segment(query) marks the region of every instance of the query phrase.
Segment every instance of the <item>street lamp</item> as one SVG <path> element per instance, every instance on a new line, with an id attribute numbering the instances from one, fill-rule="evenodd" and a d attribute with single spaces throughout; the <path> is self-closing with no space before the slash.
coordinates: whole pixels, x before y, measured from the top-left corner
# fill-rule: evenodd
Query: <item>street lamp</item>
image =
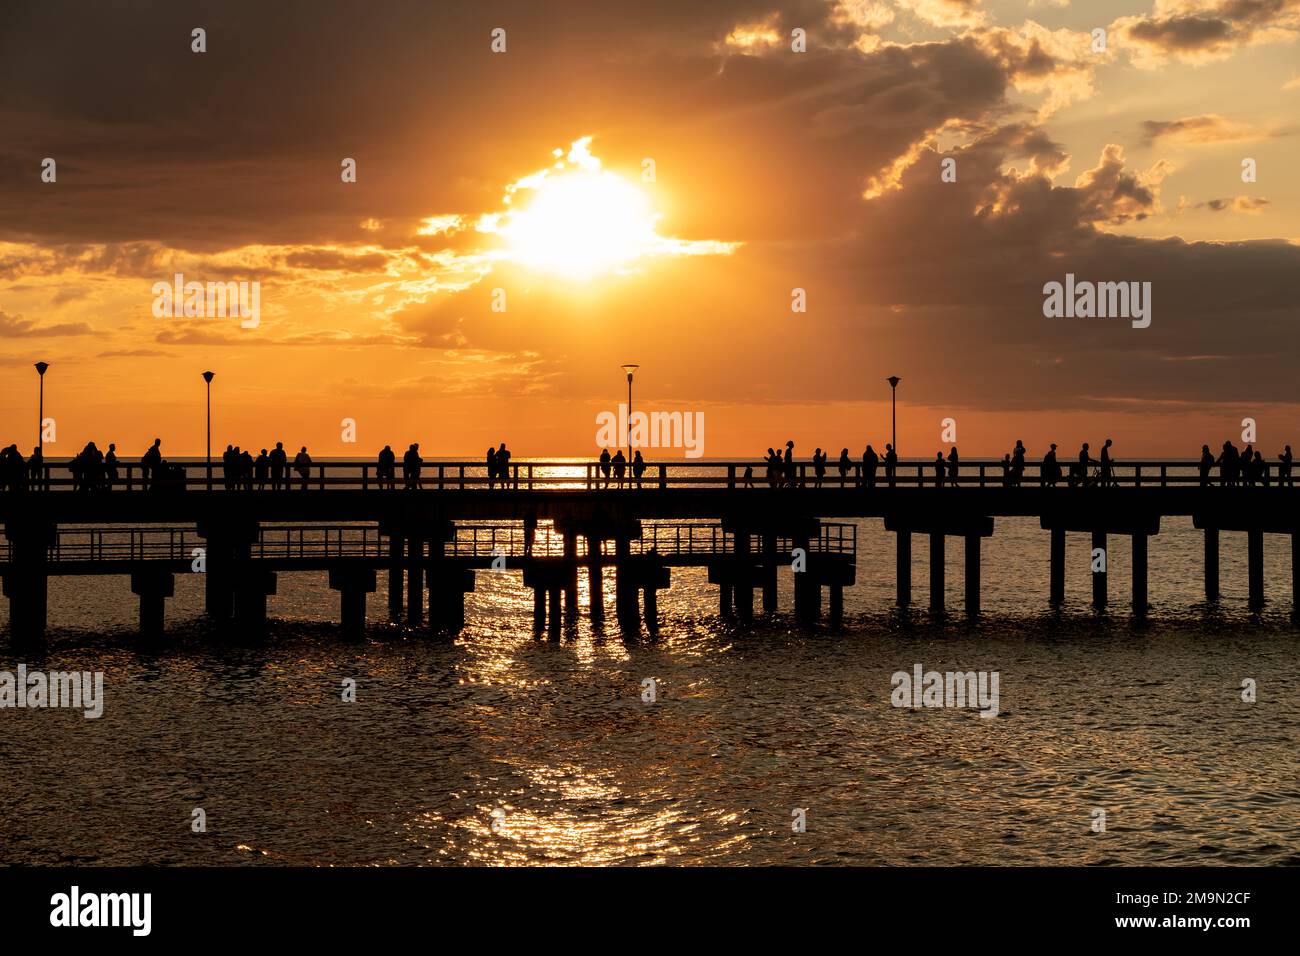
<path id="1" fill-rule="evenodd" d="M 896 457 L 898 453 L 896 431 L 896 389 L 901 379 L 897 376 L 890 376 L 887 380 L 891 388 L 891 429 L 892 445 Z"/>
<path id="2" fill-rule="evenodd" d="M 211 429 L 211 395 L 210 386 L 215 373 L 211 371 L 204 371 L 202 375 L 206 384 L 206 414 L 207 430 L 206 453 L 206 473 L 207 489 L 210 493 L 212 489 Z"/>
<path id="3" fill-rule="evenodd" d="M 628 452 L 628 462 L 630 467 L 632 455 L 632 450 L 630 440 L 631 421 L 632 411 L 632 394 L 633 374 L 640 366 L 636 364 L 626 364 L 620 367 L 626 372 L 628 387 L 628 415 L 626 439 Z"/>
<path id="4" fill-rule="evenodd" d="M 41 472 L 36 478 L 39 487 L 44 488 L 44 480 L 45 470 L 43 450 L 43 433 L 44 427 L 43 404 L 43 386 L 44 376 L 50 364 L 40 360 L 34 366 L 38 372 L 39 380 L 38 421 L 38 446 L 41 463 Z"/>

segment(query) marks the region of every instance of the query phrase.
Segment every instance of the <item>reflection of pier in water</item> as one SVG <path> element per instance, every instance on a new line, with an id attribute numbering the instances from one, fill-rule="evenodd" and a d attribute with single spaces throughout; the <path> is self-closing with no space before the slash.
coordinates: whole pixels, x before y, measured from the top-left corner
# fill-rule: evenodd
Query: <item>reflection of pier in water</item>
<path id="1" fill-rule="evenodd" d="M 1104 553 L 1109 535 L 1132 537 L 1133 612 L 1147 610 L 1147 547 L 1165 515 L 1191 516 L 1205 538 L 1205 597 L 1218 598 L 1218 538 L 1221 530 L 1247 534 L 1250 606 L 1264 606 L 1263 533 L 1291 534 L 1293 599 L 1300 582 L 1300 525 L 1291 488 L 1203 486 L 1192 462 L 1148 461 L 1117 464 L 1113 486 L 1045 486 L 1032 466 L 1019 487 L 1006 486 L 997 462 L 963 462 L 955 482 L 939 486 L 934 462 L 902 462 L 891 484 L 882 471 L 869 477 L 856 462 L 843 476 L 832 462 L 819 483 L 810 463 L 800 463 L 796 487 L 768 488 L 756 463 L 755 487 L 745 487 L 746 462 L 651 464 L 637 488 L 609 488 L 592 464 L 517 462 L 490 488 L 482 463 L 426 464 L 417 490 L 381 489 L 373 463 L 321 462 L 282 491 L 227 491 L 211 480 L 203 464 L 185 466 L 184 477 L 143 491 L 138 465 L 124 465 L 112 491 L 72 492 L 55 463 L 47 463 L 46 488 L 0 493 L 0 566 L 14 639 L 39 639 L 45 632 L 49 575 L 124 574 L 139 597 L 142 633 L 159 634 L 177 573 L 204 573 L 206 613 L 254 634 L 262 629 L 280 571 L 327 570 L 331 588 L 340 592 L 343 629 L 352 638 L 364 632 L 366 596 L 385 579 L 390 617 L 442 632 L 455 632 L 465 624 L 465 598 L 481 573 L 520 573 L 534 593 L 535 627 L 555 631 L 578 614 L 579 574 L 589 574 L 587 610 L 593 619 L 604 618 L 603 574 L 613 570 L 616 618 L 623 628 L 657 627 L 657 592 L 670 586 L 672 567 L 704 567 L 718 591 L 720 612 L 747 624 L 753 617 L 756 590 L 766 613 L 777 611 L 777 571 L 794 568 L 794 615 L 806 623 L 820 619 L 826 590 L 832 624 L 843 617 L 843 588 L 856 580 L 856 527 L 833 518 L 880 517 L 896 540 L 898 605 L 911 604 L 911 539 L 915 533 L 929 536 L 931 611 L 943 613 L 945 539 L 958 536 L 965 544 L 965 612 L 980 613 L 981 539 L 992 535 L 997 516 L 1036 516 L 1048 534 L 1051 604 L 1064 602 L 1066 532 L 1082 532 Z M 1107 604 L 1107 572 L 1093 570 L 1093 603 Z"/>

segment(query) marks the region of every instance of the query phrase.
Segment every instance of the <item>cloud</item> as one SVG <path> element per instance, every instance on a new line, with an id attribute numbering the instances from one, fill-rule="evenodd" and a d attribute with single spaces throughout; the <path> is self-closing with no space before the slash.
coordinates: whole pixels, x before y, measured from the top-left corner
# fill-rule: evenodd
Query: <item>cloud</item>
<path id="1" fill-rule="evenodd" d="M 1250 142 L 1273 137 L 1276 133 L 1255 128 L 1245 124 L 1229 120 L 1216 114 L 1207 114 L 1166 121 L 1145 120 L 1141 125 L 1144 141 L 1148 145 L 1158 142 L 1173 145 L 1195 145 L 1234 142 Z"/>
<path id="2" fill-rule="evenodd" d="M 1153 68 L 1171 59 L 1192 63 L 1202 63 L 1225 58 L 1243 47 L 1261 44 L 1294 42 L 1300 34 L 1300 0 L 1157 0 L 1152 15 L 1123 17 L 1111 24 L 1109 33 L 1116 36 L 1138 67 Z"/>
<path id="3" fill-rule="evenodd" d="M 29 320 L 0 311 L 0 338 L 49 337 L 93 335 L 101 334 L 84 322 L 67 323 L 58 323 L 46 326 L 38 325 L 35 320 Z"/>
<path id="4" fill-rule="evenodd" d="M 1235 197 L 1210 200 L 1196 204 L 1194 208 L 1204 208 L 1214 212 L 1229 211 L 1247 214 L 1261 214 L 1269 204 L 1268 199 L 1240 195 Z"/>

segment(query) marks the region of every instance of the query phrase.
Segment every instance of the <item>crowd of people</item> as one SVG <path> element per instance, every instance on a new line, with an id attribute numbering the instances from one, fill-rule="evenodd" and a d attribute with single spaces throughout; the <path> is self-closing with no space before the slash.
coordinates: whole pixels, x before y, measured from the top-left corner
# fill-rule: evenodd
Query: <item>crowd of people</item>
<path id="1" fill-rule="evenodd" d="M 258 455 L 229 444 L 221 457 L 221 482 L 226 491 L 280 490 L 307 489 L 313 462 L 304 445 L 290 462 L 282 441 L 272 449 L 263 448 Z M 1218 468 L 1218 484 L 1225 487 L 1293 487 L 1291 445 L 1278 454 L 1276 469 L 1250 443 L 1240 450 L 1227 440 L 1217 456 L 1204 444 L 1197 464 L 1200 487 L 1212 485 Z M 1089 443 L 1083 443 L 1076 459 L 1064 470 L 1057 457 L 1057 445 L 1052 443 L 1038 465 L 1038 484 L 1051 488 L 1064 481 L 1069 487 L 1117 485 L 1111 439 L 1106 439 L 1097 458 L 1092 457 Z M 809 463 L 796 460 L 792 439 L 779 450 L 769 447 L 763 461 L 766 483 L 770 488 L 822 487 L 828 472 L 828 453 L 818 447 Z M 893 445 L 887 442 L 881 455 L 868 443 L 859 463 L 843 448 L 837 463 L 839 486 L 858 486 L 873 490 L 881 480 L 888 488 L 897 485 L 899 460 Z M 67 464 L 74 491 L 103 492 L 123 483 L 116 443 L 101 451 L 92 440 Z M 26 460 L 14 443 L 0 450 L 0 491 L 48 488 L 49 469 L 38 446 Z M 596 463 L 601 488 L 640 488 L 647 464 L 639 448 L 629 461 L 620 448 L 613 456 L 606 447 Z M 184 467 L 167 463 L 161 456 L 161 439 L 156 439 L 140 458 L 141 489 L 185 485 Z M 937 451 L 933 465 L 921 467 L 920 483 L 930 483 L 925 473 L 932 467 L 935 487 L 959 485 L 960 459 L 956 445 L 946 454 Z M 504 442 L 486 451 L 486 481 L 488 489 L 511 487 L 510 453 Z M 1019 488 L 1025 480 L 1029 454 L 1022 440 L 1000 460 L 1002 486 Z M 420 489 L 423 464 L 418 443 L 411 443 L 401 460 L 403 487 L 408 490 Z M 389 444 L 378 454 L 376 472 L 380 489 L 395 489 L 397 458 Z M 743 473 L 743 487 L 754 488 L 754 466 L 748 465 Z"/>

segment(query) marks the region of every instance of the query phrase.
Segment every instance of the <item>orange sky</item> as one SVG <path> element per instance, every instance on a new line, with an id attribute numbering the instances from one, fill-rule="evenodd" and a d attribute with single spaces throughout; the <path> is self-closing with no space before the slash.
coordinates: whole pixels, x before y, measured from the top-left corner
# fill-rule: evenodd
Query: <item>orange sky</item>
<path id="1" fill-rule="evenodd" d="M 598 454 L 596 417 L 626 399 L 622 363 L 637 362 L 636 408 L 705 416 L 707 457 L 755 455 L 792 437 L 803 454 L 889 440 L 888 375 L 900 375 L 898 426 L 903 456 L 932 457 L 947 417 L 966 457 L 1113 438 L 1118 456 L 1188 456 L 1239 434 L 1250 416 L 1266 450 L 1300 438 L 1294 385 L 1300 300 L 1295 128 L 1300 1 L 1253 6 L 1213 0 L 1036 4 L 935 0 L 623 5 L 572 0 L 561 18 L 534 4 L 315 3 L 308 18 L 293 5 L 143 3 L 124 13 L 53 1 L 0 19 L 0 442 L 36 443 L 36 360 L 49 361 L 46 411 L 56 422 L 55 456 L 111 441 L 133 458 L 157 435 L 171 455 L 203 453 L 203 369 L 215 369 L 213 445 L 307 444 L 315 456 L 360 455 L 418 440 L 427 455 L 474 456 L 503 439 L 521 456 Z M 1152 325 L 1138 330 L 1126 319 L 1044 317 L 1043 286 L 1070 273 L 1083 280 L 1152 283 Z M 260 283 L 259 317 L 155 315 L 155 284 L 186 281 Z M 649 458 L 682 457 L 682 448 L 652 448 Z M 492 29 L 505 29 L 505 52 L 492 51 Z M 343 419 L 356 421 L 356 444 L 344 441 Z M 1253 159 L 1256 181 L 1242 181 L 1242 159 Z M 203 27 L 205 51 L 193 52 L 193 28 Z"/>

